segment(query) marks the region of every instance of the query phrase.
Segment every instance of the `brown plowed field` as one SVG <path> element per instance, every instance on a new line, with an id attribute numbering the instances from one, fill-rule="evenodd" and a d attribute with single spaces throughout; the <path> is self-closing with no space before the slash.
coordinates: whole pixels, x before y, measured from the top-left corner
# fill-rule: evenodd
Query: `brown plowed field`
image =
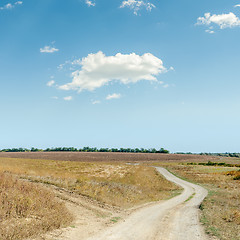
<path id="1" fill-rule="evenodd" d="M 109 153 L 89 152 L 9 152 L 11 153 L 4 152 L 0 152 L 0 157 L 14 158 L 41 159 L 57 160 L 70 161 L 93 162 L 98 162 L 121 161 L 164 161 L 162 162 L 169 161 L 189 162 L 210 161 L 218 161 L 219 157 L 199 155 L 189 154 L 172 154 L 138 153 L 115 153 L 107 152 Z"/>

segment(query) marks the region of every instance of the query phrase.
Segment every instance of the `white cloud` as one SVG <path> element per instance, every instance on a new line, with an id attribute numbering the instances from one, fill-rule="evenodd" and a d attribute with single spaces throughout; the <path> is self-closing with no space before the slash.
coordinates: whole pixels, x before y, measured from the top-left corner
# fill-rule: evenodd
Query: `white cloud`
<path id="1" fill-rule="evenodd" d="M 237 8 L 235 7 L 240 7 L 240 4 L 238 4 L 233 7 Z"/>
<path id="2" fill-rule="evenodd" d="M 47 86 L 51 87 L 52 86 L 56 83 L 55 82 L 54 80 L 49 80 L 51 81 L 47 82 Z"/>
<path id="3" fill-rule="evenodd" d="M 69 101 L 73 100 L 73 97 L 72 96 L 68 96 L 63 98 L 65 101 Z"/>
<path id="4" fill-rule="evenodd" d="M 94 3 L 96 2 L 94 2 L 90 0 L 86 0 L 85 2 L 89 7 L 97 5 Z"/>
<path id="5" fill-rule="evenodd" d="M 164 88 L 168 88 L 169 86 L 169 84 L 167 84 L 163 85 Z"/>
<path id="6" fill-rule="evenodd" d="M 72 66 L 77 65 L 77 60 L 72 61 L 70 60 L 66 60 L 64 63 L 60 64 L 58 64 L 60 65 L 56 67 L 58 68 L 56 69 L 61 70 L 65 69 L 66 66 L 71 65 Z"/>
<path id="7" fill-rule="evenodd" d="M 40 48 L 40 52 L 43 53 L 53 53 L 59 51 L 59 49 L 49 46 L 44 46 L 46 47 Z"/>
<path id="8" fill-rule="evenodd" d="M 92 103 L 93 105 L 98 104 L 100 104 L 102 102 L 98 100 L 94 100 L 96 101 L 92 101 Z"/>
<path id="9" fill-rule="evenodd" d="M 215 24 L 219 26 L 221 30 L 222 29 L 227 28 L 231 28 L 236 26 L 240 26 L 240 19 L 233 13 L 231 12 L 227 14 L 223 14 L 217 15 L 215 14 L 211 15 L 210 13 L 206 13 L 205 12 L 204 17 L 199 17 L 197 21 L 197 25 L 208 25 Z"/>
<path id="10" fill-rule="evenodd" d="M 120 7 L 121 8 L 127 7 L 131 9 L 132 11 L 133 9 L 134 14 L 137 15 L 138 15 L 138 11 L 142 8 L 144 8 L 148 11 L 151 11 L 153 7 L 154 9 L 155 7 L 155 5 L 151 3 L 141 0 L 127 0 L 123 1 Z"/>
<path id="11" fill-rule="evenodd" d="M 92 91 L 114 81 L 118 81 L 124 84 L 136 83 L 141 80 L 152 81 L 157 81 L 156 75 L 163 73 L 167 71 L 163 64 L 162 60 L 149 53 L 147 53 L 141 56 L 134 53 L 128 54 L 123 54 L 119 53 L 114 56 L 107 56 L 101 51 L 95 54 L 90 54 L 84 58 L 80 61 L 81 65 L 81 69 L 71 73 L 73 78 L 72 82 L 60 86 L 59 88 L 65 90 L 76 90 L 80 92 L 84 90 Z"/>
<path id="12" fill-rule="evenodd" d="M 18 1 L 13 4 L 9 3 L 5 5 L 2 7 L 0 7 L 0 10 L 3 10 L 8 9 L 9 10 L 13 8 L 17 5 L 21 5 L 24 3 L 22 1 Z"/>
<path id="13" fill-rule="evenodd" d="M 212 34 L 216 33 L 212 30 L 208 29 L 204 31 L 208 33 L 210 34 Z"/>
<path id="14" fill-rule="evenodd" d="M 106 100 L 118 99 L 121 98 L 121 94 L 113 93 L 114 94 L 109 94 L 106 98 Z"/>

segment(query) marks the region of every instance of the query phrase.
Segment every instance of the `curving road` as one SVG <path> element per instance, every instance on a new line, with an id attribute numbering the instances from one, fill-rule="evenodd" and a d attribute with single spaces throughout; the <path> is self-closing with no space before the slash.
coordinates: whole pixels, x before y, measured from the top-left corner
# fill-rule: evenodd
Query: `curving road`
<path id="1" fill-rule="evenodd" d="M 160 167 L 155 167 L 167 180 L 171 181 L 180 186 L 184 189 L 181 194 L 171 199 L 152 206 L 141 209 L 133 213 L 124 221 L 117 224 L 107 229 L 88 239 L 89 240 L 207 240 L 208 238 L 199 222 L 199 205 L 207 195 L 207 191 L 201 187 L 183 180 L 173 175 L 165 169 Z"/>

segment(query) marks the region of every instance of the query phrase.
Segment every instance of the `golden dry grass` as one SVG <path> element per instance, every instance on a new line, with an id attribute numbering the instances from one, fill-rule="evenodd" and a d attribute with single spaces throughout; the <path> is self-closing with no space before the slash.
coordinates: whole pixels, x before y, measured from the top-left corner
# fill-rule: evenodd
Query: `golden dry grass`
<path id="1" fill-rule="evenodd" d="M 226 175 L 231 176 L 233 176 L 233 180 L 240 180 L 240 170 L 236 171 L 230 171 L 226 173 Z"/>
<path id="2" fill-rule="evenodd" d="M 165 164 L 165 167 L 168 167 L 171 171 L 184 178 L 202 185 L 209 190 L 209 194 L 202 204 L 201 206 L 202 212 L 201 220 L 204 224 L 208 233 L 216 236 L 222 240 L 236 240 L 240 239 L 240 180 L 234 180 L 234 177 L 239 176 L 239 171 L 237 168 L 233 168 L 214 166 L 191 166 L 184 164 L 181 165 L 177 164 L 173 164 L 171 165 Z"/>
<path id="3" fill-rule="evenodd" d="M 128 165 L 124 163 L 114 163 L 74 162 L 64 161 L 42 160 L 0 158 L 0 171 L 7 171 L 22 177 L 23 178 L 31 179 L 32 181 L 45 183 L 68 189 L 69 190 L 91 198 L 106 204 L 125 208 L 144 203 L 168 198 L 174 195 L 180 188 L 169 182 L 159 174 L 157 172 L 154 168 L 139 166 Z"/>
<path id="4" fill-rule="evenodd" d="M 54 195 L 46 189 L 16 178 L 7 173 L 0 173 L 0 239 L 7 240 L 18 240 L 42 233 L 66 225 L 72 221 L 72 217 L 67 210 L 64 204 L 56 201 Z"/>

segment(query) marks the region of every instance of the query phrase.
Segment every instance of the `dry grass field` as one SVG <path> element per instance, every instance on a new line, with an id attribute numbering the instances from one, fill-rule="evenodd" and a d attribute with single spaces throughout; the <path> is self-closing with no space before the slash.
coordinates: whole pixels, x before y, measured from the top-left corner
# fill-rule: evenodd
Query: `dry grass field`
<path id="1" fill-rule="evenodd" d="M 72 216 L 67 210 L 64 204 L 57 201 L 52 193 L 44 188 L 16 178 L 7 173 L 2 173 L 1 171 L 0 176 L 0 239 L 7 240 L 17 240 L 49 231 L 69 224 L 72 220 Z"/>
<path id="2" fill-rule="evenodd" d="M 121 212 L 121 209 L 126 209 L 149 202 L 167 199 L 179 193 L 180 191 L 179 187 L 169 182 L 158 173 L 154 168 L 150 168 L 145 166 L 131 165 L 121 162 L 102 162 L 104 161 L 95 162 L 62 161 L 38 159 L 10 158 L 0 158 L 0 200 L 2 204 L 2 208 L 0 212 L 0 239 L 10 240 L 11 239 L 22 239 L 29 236 L 57 228 L 70 223 L 72 219 L 63 203 L 59 203 L 51 190 L 51 185 L 68 191 L 68 192 L 84 196 L 96 202 L 102 206 L 116 206 Z M 48 190 L 44 189 L 43 185 L 48 186 Z"/>
<path id="3" fill-rule="evenodd" d="M 73 193 L 87 198 L 99 203 L 103 206 L 115 206 L 119 211 L 150 202 L 169 198 L 179 193 L 179 188 L 166 180 L 153 169 L 147 166 L 159 165 L 167 168 L 179 176 L 200 184 L 209 190 L 209 194 L 201 206 L 202 212 L 201 221 L 205 224 L 207 232 L 224 240 L 228 239 L 235 240 L 240 239 L 240 196 L 239 179 L 240 173 L 239 168 L 235 167 L 198 165 L 199 162 L 204 163 L 209 161 L 236 164 L 240 164 L 240 160 L 232 158 L 224 158 L 208 156 L 193 155 L 117 153 L 61 153 L 57 152 L 45 153 L 0 153 L 0 167 L 1 201 L 12 202 L 9 198 L 16 200 L 15 209 L 10 217 L 6 212 L 9 206 L 3 204 L 0 223 L 0 232 L 8 236 L 1 239 L 22 239 L 22 237 L 9 236 L 8 226 L 26 226 L 20 224 L 26 224 L 27 227 L 17 227 L 16 236 L 29 236 L 34 233 L 29 230 L 37 228 L 42 232 L 64 225 L 71 220 L 71 216 L 64 222 L 52 223 L 48 218 L 48 213 L 54 217 L 54 212 L 47 211 L 48 207 L 53 211 L 60 213 L 58 216 L 60 221 L 67 212 L 65 206 L 57 202 L 51 190 L 51 186 L 55 186 Z M 33 211 L 39 209 L 40 204 L 47 206 L 40 216 Z M 3 192 L 15 192 L 15 195 L 8 194 L 8 200 L 3 200 Z M 11 183 L 4 186 L 7 177 Z M 42 185 L 49 186 L 48 190 L 42 189 Z M 141 165 L 130 165 L 129 163 L 141 163 Z M 28 196 L 22 199 L 15 196 Z M 21 207 L 25 209 L 26 213 L 22 213 Z M 32 203 L 31 197 L 38 203 Z M 21 216 L 15 215 L 17 211 Z M 49 203 L 44 202 L 47 198 Z M 31 206 L 39 206 L 35 208 Z"/>
<path id="4" fill-rule="evenodd" d="M 213 235 L 222 240 L 240 240 L 240 177 L 240 169 L 235 167 L 213 166 L 192 165 L 182 164 L 170 164 L 166 163 L 159 165 L 163 165 L 171 171 L 179 176 L 196 183 L 198 183 L 208 189 L 209 194 L 200 207 L 202 211 L 201 221 L 205 226 L 207 233 Z M 222 162 L 229 162 L 233 163 L 233 159 L 222 159 Z M 235 164 L 240 164 L 240 160 L 235 160 Z"/>
<path id="5" fill-rule="evenodd" d="M 104 163 L 65 161 L 44 160 L 34 159 L 0 158 L 0 172 L 7 172 L 18 176 L 18 177 L 30 180 L 34 182 L 38 182 L 58 186 L 91 198 L 98 201 L 114 206 L 117 206 L 125 208 L 131 207 L 137 204 L 142 204 L 146 202 L 159 200 L 168 198 L 175 194 L 174 190 L 178 190 L 178 187 L 169 182 L 164 178 L 153 168 L 142 166 L 127 165 L 126 163 Z"/>

